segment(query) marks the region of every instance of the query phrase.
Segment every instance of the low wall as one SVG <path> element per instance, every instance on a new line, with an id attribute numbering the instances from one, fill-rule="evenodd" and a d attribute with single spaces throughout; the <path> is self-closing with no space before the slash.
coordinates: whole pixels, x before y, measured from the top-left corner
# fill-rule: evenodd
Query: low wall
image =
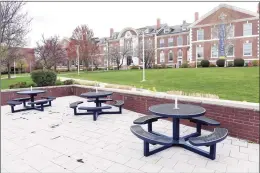
<path id="1" fill-rule="evenodd" d="M 259 104 L 232 101 L 212 99 L 206 98 L 200 98 L 185 96 L 178 96 L 179 103 L 192 104 L 201 106 L 206 109 L 206 116 L 216 120 L 220 122 L 222 127 L 229 129 L 229 135 L 235 137 L 240 138 L 259 143 Z M 124 100 L 125 103 L 124 108 L 132 111 L 144 114 L 149 114 L 148 109 L 151 105 L 166 103 L 174 103 L 175 96 L 167 94 L 155 93 L 146 93 L 135 91 L 124 90 L 108 88 L 103 88 L 98 90 L 109 91 L 114 91 L 113 96 L 112 96 L 114 100 Z M 75 95 L 80 96 L 80 94 L 86 92 L 90 91 L 94 91 L 94 88 L 92 87 L 77 85 L 67 86 L 46 87 L 47 93 L 44 95 L 49 95 L 58 97 L 71 95 Z M 17 90 L 6 90 L 1 92 L 1 105 L 5 105 L 7 100 L 18 97 L 16 94 Z M 181 120 L 181 123 L 190 126 L 195 126 L 187 120 Z M 212 130 L 214 128 L 206 127 L 207 130 Z"/>

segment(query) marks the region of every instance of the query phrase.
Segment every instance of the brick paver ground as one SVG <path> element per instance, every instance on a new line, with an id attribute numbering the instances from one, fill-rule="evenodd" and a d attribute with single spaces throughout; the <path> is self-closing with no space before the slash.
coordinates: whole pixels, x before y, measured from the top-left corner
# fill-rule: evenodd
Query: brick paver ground
<path id="1" fill-rule="evenodd" d="M 22 112 L 11 114 L 9 106 L 1 106 L 1 172 L 106 172 L 209 172 L 258 172 L 259 168 L 259 145 L 250 143 L 231 137 L 227 137 L 227 139 L 217 145 L 217 158 L 213 161 L 179 147 L 174 147 L 149 157 L 143 157 L 143 143 L 131 133 L 129 129 L 133 122 L 140 114 L 130 111 L 124 109 L 122 115 L 101 115 L 95 123 L 92 119 L 92 116 L 73 116 L 73 110 L 69 108 L 69 103 L 81 100 L 90 105 L 84 98 L 72 96 L 57 98 L 53 103 L 52 107 L 45 108 L 45 112 L 33 111 Z M 165 134 L 171 135 L 171 122 L 160 120 L 154 124 L 154 129 Z M 191 127 L 181 125 L 181 134 L 187 134 L 196 130 Z M 210 133 L 203 130 L 203 134 Z M 201 148 L 209 149 L 206 146 Z"/>

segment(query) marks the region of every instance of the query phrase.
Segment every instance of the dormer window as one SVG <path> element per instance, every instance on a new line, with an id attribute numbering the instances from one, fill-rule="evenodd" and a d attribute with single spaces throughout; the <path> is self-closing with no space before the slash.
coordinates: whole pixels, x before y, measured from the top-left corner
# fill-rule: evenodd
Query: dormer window
<path id="1" fill-rule="evenodd" d="M 169 33 L 170 32 L 170 28 L 165 28 L 164 31 L 164 33 Z"/>
<path id="2" fill-rule="evenodd" d="M 146 34 L 150 32 L 149 28 L 148 28 L 144 31 Z"/>

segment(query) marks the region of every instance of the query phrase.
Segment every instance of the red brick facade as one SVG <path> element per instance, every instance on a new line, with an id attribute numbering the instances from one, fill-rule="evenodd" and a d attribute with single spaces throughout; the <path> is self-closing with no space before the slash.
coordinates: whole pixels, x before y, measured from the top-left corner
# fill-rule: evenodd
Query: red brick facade
<path id="1" fill-rule="evenodd" d="M 245 109 L 226 106 L 196 103 L 192 102 L 181 101 L 180 103 L 188 103 L 201 106 L 206 109 L 206 116 L 207 116 L 220 122 L 222 127 L 229 129 L 229 135 L 240 138 L 259 143 L 259 112 L 251 109 Z M 133 111 L 144 114 L 150 114 L 148 110 L 149 107 L 156 104 L 169 103 L 173 103 L 173 100 L 144 96 L 114 92 L 112 96 L 113 100 L 124 100 L 125 103 L 124 108 Z M 46 87 L 47 93 L 38 96 L 52 96 L 59 97 L 73 95 L 79 96 L 80 94 L 85 92 L 92 91 L 92 89 L 76 86 L 62 86 L 58 87 Z M 7 101 L 21 96 L 16 94 L 17 90 L 13 90 L 11 91 L 5 91 L 1 92 L 1 105 L 6 105 Z M 195 126 L 187 120 L 182 120 L 181 123 L 186 125 Z M 206 129 L 212 130 L 212 128 L 208 128 Z M 70 103 L 64 103 L 65 105 Z M 55 104 L 52 106 L 55 107 Z"/>

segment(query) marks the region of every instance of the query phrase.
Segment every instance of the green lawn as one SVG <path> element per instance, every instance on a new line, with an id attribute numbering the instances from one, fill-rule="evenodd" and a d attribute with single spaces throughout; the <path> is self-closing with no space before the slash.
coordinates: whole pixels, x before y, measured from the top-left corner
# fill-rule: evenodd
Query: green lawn
<path id="1" fill-rule="evenodd" d="M 141 82 L 142 78 L 142 70 L 109 71 L 107 72 L 81 72 L 79 77 L 76 72 L 64 73 L 59 74 L 59 76 L 91 80 L 109 83 L 128 85 L 146 88 L 151 88 L 155 87 L 157 91 L 169 91 L 174 90 L 183 91 L 189 93 L 205 93 L 218 95 L 222 99 L 253 102 L 259 103 L 259 67 L 253 67 L 249 68 L 200 68 L 196 69 L 192 68 L 181 69 L 152 69 L 146 70 L 146 82 Z M 1 79 L 1 89 L 5 89 L 9 88 L 9 85 L 19 82 L 25 81 L 28 83 L 32 83 L 32 82 L 29 76 L 27 77 L 22 77 L 14 79 Z"/>
<path id="2" fill-rule="evenodd" d="M 79 77 L 76 72 L 66 73 L 60 74 L 60 76 L 76 78 L 90 80 L 96 80 L 102 82 L 120 84 L 129 85 L 139 87 L 147 88 L 151 88 L 155 87 L 157 91 L 162 91 L 179 90 L 190 93 L 206 93 L 218 95 L 222 99 L 235 100 L 242 101 L 255 102 L 259 103 L 259 67 L 253 67 L 249 68 L 202 68 L 194 69 L 196 68 L 164 69 L 156 69 L 146 70 L 146 82 L 140 82 L 142 79 L 142 70 L 135 70 L 100 72 L 81 72 Z"/>
<path id="3" fill-rule="evenodd" d="M 33 83 L 30 77 L 28 76 L 26 77 L 20 77 L 8 79 L 1 79 L 1 84 L 0 82 L 1 86 L 1 89 L 8 89 L 10 85 L 15 84 L 19 82 L 26 82 L 27 84 L 31 84 Z"/>

